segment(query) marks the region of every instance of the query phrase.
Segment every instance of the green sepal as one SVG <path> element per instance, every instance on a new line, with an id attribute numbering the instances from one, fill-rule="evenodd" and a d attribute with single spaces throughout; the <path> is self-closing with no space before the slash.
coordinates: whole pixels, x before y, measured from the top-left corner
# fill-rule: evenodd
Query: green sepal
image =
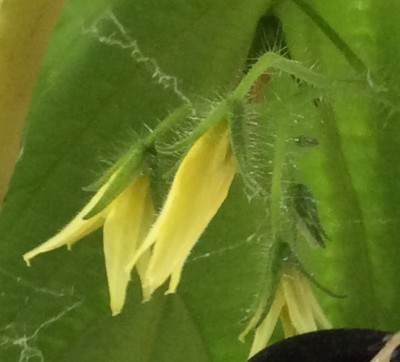
<path id="1" fill-rule="evenodd" d="M 342 299 L 346 298 L 348 294 L 340 293 L 336 292 L 325 286 L 315 278 L 315 276 L 307 270 L 298 258 L 293 256 L 293 261 L 301 272 L 312 284 L 324 293 L 333 298 Z"/>
<path id="2" fill-rule="evenodd" d="M 306 185 L 299 183 L 293 183 L 290 187 L 290 193 L 292 200 L 294 209 L 297 215 L 296 226 L 306 239 L 312 246 L 317 246 L 325 247 L 325 243 L 324 240 L 329 238 L 322 226 L 320 220 L 316 201 L 310 189 Z"/>
<path id="3" fill-rule="evenodd" d="M 277 241 L 273 242 L 270 248 L 266 262 L 267 262 L 267 266 L 266 270 L 268 290 L 275 291 L 280 279 L 282 273 L 282 269 L 284 264 L 293 254 L 290 245 L 286 242 L 283 241 L 278 238 Z"/>
<path id="4" fill-rule="evenodd" d="M 129 152 L 121 157 L 120 156 L 119 160 L 112 165 L 95 181 L 89 185 L 83 187 L 83 190 L 89 192 L 97 192 L 110 178 L 126 161 L 129 155 Z"/>
<path id="5" fill-rule="evenodd" d="M 317 288 L 327 295 L 333 298 L 342 299 L 347 297 L 346 294 L 333 291 L 329 288 L 325 286 L 315 278 L 315 276 L 307 270 L 307 269 L 299 258 L 296 251 L 291 244 L 286 242 L 280 241 L 278 246 L 280 246 L 280 254 L 275 254 L 276 260 L 272 260 L 273 263 L 275 263 L 275 269 L 271 268 L 271 271 L 280 276 L 276 283 L 275 288 L 271 289 L 274 293 L 285 265 L 291 265 L 296 266 L 301 273 Z"/>
<path id="6" fill-rule="evenodd" d="M 284 264 L 290 259 L 293 254 L 289 244 L 277 238 L 270 246 L 266 256 L 266 267 L 264 273 L 264 279 L 262 282 L 262 287 L 259 294 L 259 297 L 256 302 L 255 307 L 256 308 L 260 305 L 261 301 L 265 298 L 264 310 L 259 320 L 260 322 L 264 319 L 270 308 L 274 300 L 275 294 L 281 278 Z"/>
<path id="7" fill-rule="evenodd" d="M 115 172 L 109 177 L 113 177 L 113 179 L 109 181 L 109 184 L 103 195 L 97 203 L 84 217 L 84 219 L 88 219 L 94 216 L 100 212 L 112 202 L 133 180 L 143 174 L 143 160 L 145 152 L 145 147 L 141 144 L 139 144 L 134 148 L 125 156 L 120 160 L 122 160 L 121 164 Z"/>

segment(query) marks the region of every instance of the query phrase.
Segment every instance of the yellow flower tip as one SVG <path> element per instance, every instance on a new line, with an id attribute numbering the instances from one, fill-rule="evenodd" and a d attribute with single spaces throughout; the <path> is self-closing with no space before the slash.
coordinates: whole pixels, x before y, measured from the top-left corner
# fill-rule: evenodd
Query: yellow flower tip
<path id="1" fill-rule="evenodd" d="M 27 266 L 31 266 L 31 260 L 37 256 L 38 255 L 47 251 L 46 248 L 42 247 L 42 245 L 40 245 L 40 246 L 26 253 L 22 256 Z"/>
<path id="2" fill-rule="evenodd" d="M 236 164 L 231 150 L 229 130 L 226 122 L 222 121 L 213 127 L 197 140 L 183 159 L 176 173 L 165 203 L 157 219 L 142 245 L 127 265 L 127 270 L 131 270 L 136 264 L 139 257 L 146 251 L 151 251 L 145 277 L 153 292 L 171 277 L 168 293 L 174 293 L 178 286 L 182 269 L 191 250 L 225 199 L 236 171 Z"/>
<path id="3" fill-rule="evenodd" d="M 104 221 L 104 217 L 108 209 L 106 209 L 86 221 L 84 217 L 102 197 L 108 186 L 107 182 L 91 199 L 82 209 L 62 230 L 46 241 L 30 251 L 24 254 L 23 257 L 26 261 L 32 259 L 38 255 L 58 248 L 65 245 L 66 245 L 69 251 L 73 244 L 101 226 Z"/>
<path id="4" fill-rule="evenodd" d="M 145 303 L 150 301 L 151 300 L 153 291 L 149 288 L 142 287 L 142 303 Z"/>
<path id="5" fill-rule="evenodd" d="M 31 265 L 30 261 L 31 259 L 29 251 L 28 253 L 23 254 L 23 256 L 22 257 L 27 266 L 30 267 Z"/>
<path id="6" fill-rule="evenodd" d="M 274 331 L 277 324 L 280 320 L 286 337 L 309 332 L 319 329 L 330 329 L 331 325 L 314 295 L 308 280 L 296 266 L 286 266 L 275 293 L 275 297 L 266 316 L 263 321 L 259 323 L 264 307 L 258 309 L 246 328 L 238 338 L 244 337 L 249 333 L 251 329 L 255 329 L 254 339 L 250 353 L 251 357 L 267 345 Z"/>
<path id="7" fill-rule="evenodd" d="M 246 328 L 246 329 L 241 332 L 238 337 L 238 340 L 243 343 L 247 342 L 246 341 L 246 338 L 248 334 L 251 331 L 247 331 L 248 327 L 247 325 Z"/>
<path id="8" fill-rule="evenodd" d="M 156 288 L 153 280 L 149 279 L 148 279 L 144 276 L 142 280 L 142 298 L 144 303 L 150 301 L 152 298 L 153 293 L 154 293 L 157 288 Z"/>
<path id="9" fill-rule="evenodd" d="M 110 301 L 110 309 L 113 316 L 120 314 L 123 309 L 125 302 L 127 289 L 130 279 L 129 275 L 118 273 L 118 271 L 115 273 L 107 269 L 109 289 Z"/>
<path id="10" fill-rule="evenodd" d="M 23 258 L 25 262 L 28 267 L 31 267 L 30 259 L 31 259 L 29 255 L 29 253 L 27 253 L 23 255 Z"/>
<path id="11" fill-rule="evenodd" d="M 126 297 L 126 293 L 127 287 L 129 283 L 129 276 L 123 275 L 118 274 L 120 273 L 115 273 L 114 275 L 110 275 L 113 271 L 107 270 L 108 275 L 108 279 L 110 299 L 110 307 L 112 315 L 116 315 L 120 313 L 124 306 Z"/>
<path id="12" fill-rule="evenodd" d="M 111 308 L 112 313 L 112 317 L 118 316 L 121 312 L 122 310 L 122 308 Z"/>
<path id="13" fill-rule="evenodd" d="M 146 249 L 140 248 L 136 251 L 136 252 L 132 259 L 128 262 L 124 269 L 125 271 L 125 272 L 129 273 L 133 270 L 136 265 L 142 254 L 142 253 L 146 251 Z M 142 281 L 142 285 L 143 287 L 143 283 Z M 143 242 L 142 247 L 144 244 Z"/>

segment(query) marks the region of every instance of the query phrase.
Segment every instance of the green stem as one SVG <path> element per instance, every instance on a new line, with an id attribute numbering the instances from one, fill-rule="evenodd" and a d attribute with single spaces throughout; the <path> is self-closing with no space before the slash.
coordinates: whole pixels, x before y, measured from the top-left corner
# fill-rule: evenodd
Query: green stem
<path id="1" fill-rule="evenodd" d="M 304 81 L 309 84 L 319 88 L 328 88 L 332 86 L 333 80 L 326 78 L 311 70 L 304 67 L 301 63 L 287 59 L 273 52 L 267 52 L 259 58 L 257 62 L 253 65 L 249 71 L 243 78 L 235 90 L 214 108 L 210 113 L 194 130 L 189 137 L 171 147 L 172 151 L 183 147 L 187 147 L 194 143 L 205 131 L 227 116 L 230 112 L 233 104 L 238 101 L 243 101 L 246 97 L 257 80 L 261 75 L 273 68 L 293 75 L 300 80 Z"/>
<path id="2" fill-rule="evenodd" d="M 216 123 L 228 115 L 231 109 L 231 105 L 238 101 L 245 99 L 258 78 L 272 68 L 294 75 L 298 79 L 318 88 L 327 88 L 331 87 L 334 80 L 326 78 L 315 72 L 305 67 L 299 62 L 293 61 L 272 52 L 267 52 L 260 57 L 243 78 L 235 90 L 223 101 L 216 106 L 210 113 L 195 129 L 188 138 L 174 145 L 173 150 L 181 147 L 190 145 L 208 129 Z"/>
<path id="3" fill-rule="evenodd" d="M 282 193 L 282 178 L 283 166 L 285 158 L 286 127 L 286 125 L 283 121 L 278 127 L 277 136 L 274 149 L 275 150 L 274 159 L 274 165 L 272 177 L 270 208 L 271 216 L 271 226 L 273 238 L 276 239 L 278 234 L 280 217 L 281 217 L 281 209 L 280 205 Z"/>
<path id="4" fill-rule="evenodd" d="M 199 123 L 195 129 L 191 132 L 189 136 L 181 141 L 176 143 L 171 146 L 166 148 L 166 150 L 172 152 L 183 148 L 187 148 L 191 146 L 200 136 L 204 134 L 207 130 L 226 117 L 229 112 L 230 108 L 228 104 L 227 100 L 224 100 L 218 104 L 209 114 L 206 118 Z"/>
<path id="5" fill-rule="evenodd" d="M 231 98 L 236 99 L 243 99 L 249 92 L 254 84 L 260 76 L 268 71 L 272 68 L 294 75 L 297 78 L 317 87 L 328 87 L 331 85 L 331 81 L 324 77 L 301 65 L 301 63 L 287 59 L 275 53 L 267 52 L 258 59 L 258 60 L 244 77 L 240 83 L 231 95 Z"/>
<path id="6" fill-rule="evenodd" d="M 189 114 L 189 109 L 187 105 L 179 107 L 162 121 L 143 142 L 144 147 L 152 147 L 157 140 L 164 135 Z"/>

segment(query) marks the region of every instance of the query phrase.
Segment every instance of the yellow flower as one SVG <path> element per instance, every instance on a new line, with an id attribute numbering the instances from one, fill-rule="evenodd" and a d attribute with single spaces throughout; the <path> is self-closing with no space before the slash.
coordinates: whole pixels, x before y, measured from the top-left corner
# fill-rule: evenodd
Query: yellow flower
<path id="1" fill-rule="evenodd" d="M 253 342 L 250 353 L 251 357 L 267 345 L 274 331 L 279 318 L 286 337 L 318 330 L 332 328 L 314 295 L 308 280 L 295 265 L 287 265 L 279 282 L 274 299 L 268 312 L 263 321 L 259 323 L 264 311 L 267 301 L 266 296 L 261 302 L 254 316 L 240 336 L 239 339 L 243 341 L 246 335 L 252 330 L 256 328 Z"/>
<path id="2" fill-rule="evenodd" d="M 227 195 L 236 170 L 236 166 L 230 144 L 230 134 L 226 121 L 221 121 L 209 130 L 196 141 L 182 161 L 175 176 L 166 201 L 155 223 L 133 259 L 128 265 L 128 271 L 135 266 L 139 257 L 146 251 L 151 250 L 151 254 L 147 270 L 144 277 L 144 287 L 149 291 L 150 295 L 170 277 L 168 293 L 174 293 L 179 282 L 184 264 L 191 250 L 225 199 Z"/>
<path id="3" fill-rule="evenodd" d="M 84 219 L 85 215 L 96 205 L 103 195 L 116 175 L 115 173 L 109 180 L 93 197 L 83 208 L 73 220 L 54 236 L 36 248 L 23 255 L 24 260 L 30 265 L 30 260 L 39 254 L 44 253 L 65 245 L 69 248 L 77 241 L 103 225 L 104 243 L 104 252 L 110 298 L 110 306 L 113 316 L 121 312 L 125 301 L 126 291 L 130 278 L 130 273 L 126 271 L 126 265 L 130 261 L 149 230 L 154 219 L 154 213 L 149 190 L 149 180 L 147 176 L 142 176 L 136 179 L 102 211 L 89 219 Z M 137 264 L 139 276 L 143 277 L 149 255 L 144 253 Z M 147 292 L 143 290 L 145 297 Z"/>

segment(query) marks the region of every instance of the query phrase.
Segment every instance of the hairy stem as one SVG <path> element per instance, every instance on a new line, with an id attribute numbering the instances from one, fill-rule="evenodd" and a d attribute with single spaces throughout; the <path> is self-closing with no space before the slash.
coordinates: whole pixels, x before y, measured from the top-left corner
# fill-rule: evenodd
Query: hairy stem
<path id="1" fill-rule="evenodd" d="M 274 166 L 272 179 L 271 192 L 270 210 L 271 214 L 271 226 L 274 239 L 276 239 L 278 233 L 281 211 L 282 183 L 282 175 L 285 158 L 286 127 L 283 121 L 279 126 L 275 144 Z"/>

